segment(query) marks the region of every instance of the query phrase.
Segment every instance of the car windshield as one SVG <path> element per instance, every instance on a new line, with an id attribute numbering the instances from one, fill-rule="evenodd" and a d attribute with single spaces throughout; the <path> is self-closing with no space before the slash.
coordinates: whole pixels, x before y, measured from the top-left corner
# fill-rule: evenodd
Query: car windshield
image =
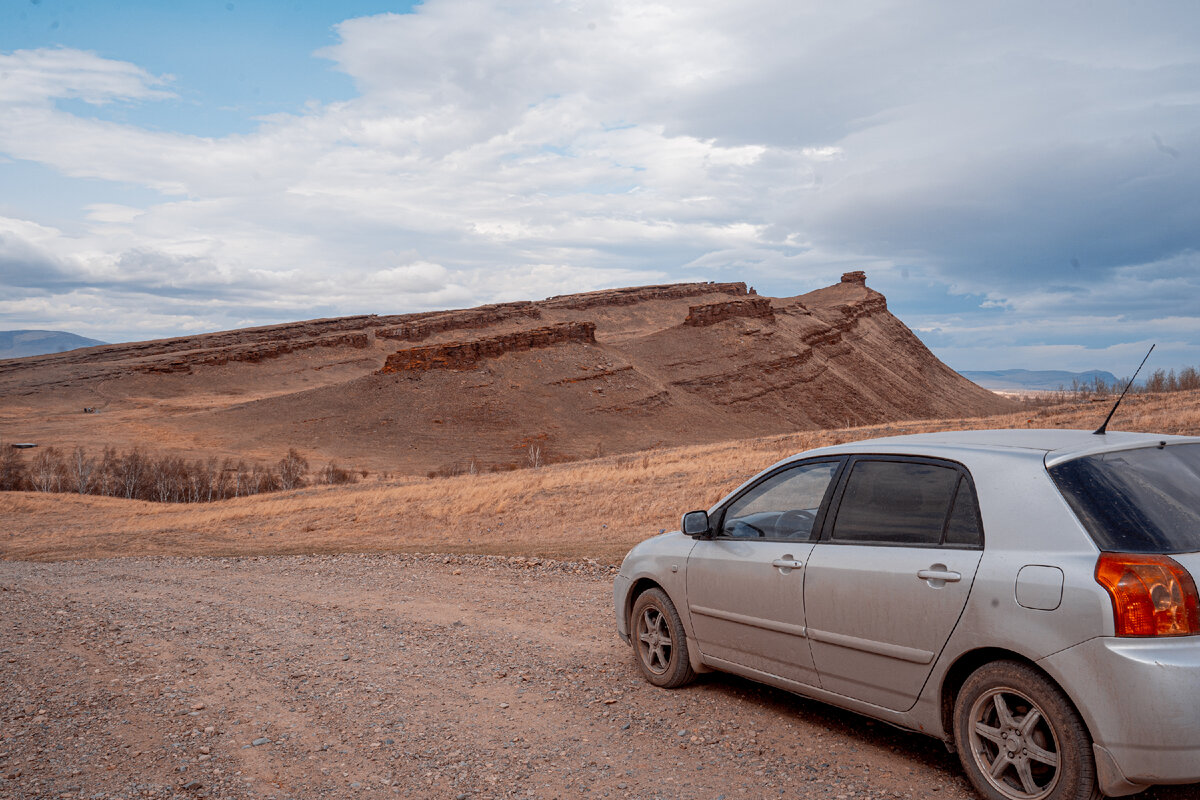
<path id="1" fill-rule="evenodd" d="M 1055 465 L 1049 471 L 1058 488 L 1099 547 L 1107 551 L 1150 553 L 1174 553 L 1200 551 L 1200 443 L 1118 451 L 1085 456 Z"/>

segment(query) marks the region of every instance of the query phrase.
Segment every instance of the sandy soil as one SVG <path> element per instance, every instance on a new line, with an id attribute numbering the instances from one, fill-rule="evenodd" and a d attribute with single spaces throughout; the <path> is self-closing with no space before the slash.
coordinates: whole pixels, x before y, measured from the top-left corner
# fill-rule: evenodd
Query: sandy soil
<path id="1" fill-rule="evenodd" d="M 0 563 L 0 795 L 7 798 L 260 797 L 568 798 L 971 797 L 957 764 L 940 743 L 727 676 L 706 676 L 686 690 L 662 691 L 643 682 L 610 620 L 611 567 L 482 557 L 340 555 L 235 559 L 148 558 L 50 564 Z M 1196 787 L 1155 790 L 1150 797 L 1200 798 Z"/>

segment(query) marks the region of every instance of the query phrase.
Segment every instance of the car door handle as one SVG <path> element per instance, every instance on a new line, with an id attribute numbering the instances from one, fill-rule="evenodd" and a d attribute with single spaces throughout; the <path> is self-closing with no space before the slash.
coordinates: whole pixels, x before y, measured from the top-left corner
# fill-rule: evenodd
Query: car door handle
<path id="1" fill-rule="evenodd" d="M 803 567 L 803 562 L 797 560 L 782 558 L 772 560 L 771 565 L 778 568 L 787 569 L 799 569 Z"/>
<path id="2" fill-rule="evenodd" d="M 924 580 L 937 580 L 949 582 L 955 582 L 960 581 L 962 577 L 960 573 L 952 571 L 932 569 L 922 569 L 917 572 L 917 578 Z"/>

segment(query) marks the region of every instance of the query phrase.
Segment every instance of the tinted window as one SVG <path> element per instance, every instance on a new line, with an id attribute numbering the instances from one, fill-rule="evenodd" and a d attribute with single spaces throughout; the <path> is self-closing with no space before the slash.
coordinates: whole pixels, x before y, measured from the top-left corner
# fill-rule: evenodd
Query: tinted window
<path id="1" fill-rule="evenodd" d="M 1049 470 L 1060 491 L 1101 550 L 1149 553 L 1191 552 L 1200 550 L 1200 444 L 1119 451 L 1083 457 L 1059 464 Z"/>
<path id="2" fill-rule="evenodd" d="M 721 532 L 723 536 L 741 538 L 808 539 L 823 499 L 838 466 L 838 462 L 817 462 L 798 466 L 770 476 L 749 490 L 730 505 L 725 514 Z"/>
<path id="3" fill-rule="evenodd" d="M 831 537 L 836 541 L 936 545 L 940 545 L 960 473 L 953 468 L 914 462 L 860 460 L 855 463 L 846 484 Z"/>
<path id="4" fill-rule="evenodd" d="M 970 482 L 965 477 L 960 477 L 944 540 L 946 545 L 979 546 L 983 543 L 975 494 Z"/>

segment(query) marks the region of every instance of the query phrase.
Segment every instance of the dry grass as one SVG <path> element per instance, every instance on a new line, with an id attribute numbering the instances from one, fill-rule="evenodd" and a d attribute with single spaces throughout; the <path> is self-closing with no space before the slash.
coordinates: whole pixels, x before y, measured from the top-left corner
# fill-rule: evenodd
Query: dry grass
<path id="1" fill-rule="evenodd" d="M 200 505 L 166 505 L 101 497 L 23 493 L 0 493 L 0 511 L 6 527 L 0 535 L 0 558 L 50 560 L 160 554 L 189 555 L 236 555 L 384 551 L 497 554 L 615 562 L 637 541 L 677 525 L 681 512 L 709 505 L 753 473 L 787 455 L 813 447 L 873 437 L 947 429 L 1097 427 L 1110 407 L 1109 400 L 1040 409 L 1026 414 L 916 422 L 837 430 L 813 431 L 741 441 L 659 450 L 520 471 L 433 479 L 416 478 L 333 487 L 319 487 Z M 1111 429 L 1200 434 L 1200 392 L 1126 397 Z"/>

